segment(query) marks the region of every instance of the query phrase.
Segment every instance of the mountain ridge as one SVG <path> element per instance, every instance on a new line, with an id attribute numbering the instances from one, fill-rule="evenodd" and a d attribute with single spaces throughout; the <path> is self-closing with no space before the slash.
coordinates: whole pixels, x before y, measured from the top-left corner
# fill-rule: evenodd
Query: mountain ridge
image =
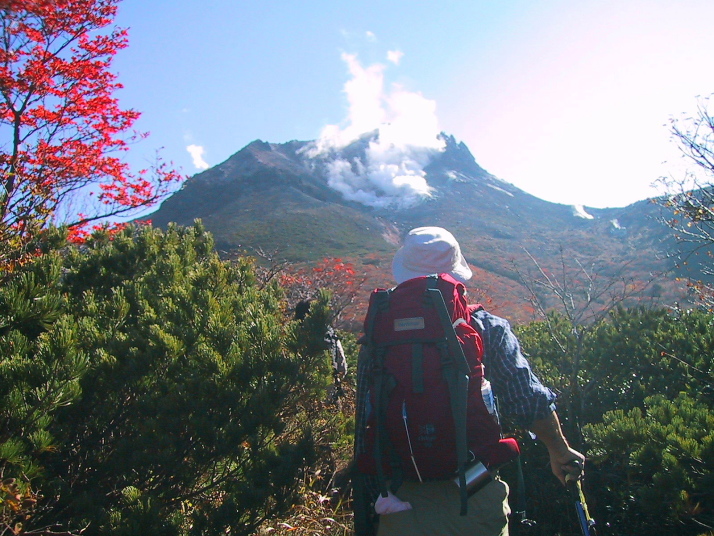
<path id="1" fill-rule="evenodd" d="M 310 263 L 326 257 L 344 257 L 372 272 L 376 284 L 381 276 L 383 286 L 391 280 L 388 267 L 401 235 L 413 227 L 434 224 L 449 229 L 459 240 L 467 260 L 480 271 L 480 281 L 494 280 L 484 292 L 499 295 L 510 285 L 509 302 L 520 301 L 519 312 L 525 307 L 524 287 L 515 282 L 538 261 L 540 267 L 558 273 L 564 252 L 569 266 L 588 266 L 610 277 L 628 277 L 644 285 L 656 274 L 671 271 L 676 263 L 666 255 L 673 242 L 659 205 L 647 199 L 625 207 L 604 209 L 557 204 L 542 200 L 492 175 L 478 165 L 466 144 L 442 133 L 443 151 L 407 153 L 400 162 L 398 148 L 387 146 L 378 156 L 386 158 L 384 162 L 369 162 L 369 154 L 380 133 L 368 133 L 348 146 L 318 153 L 315 142 L 295 140 L 279 144 L 254 140 L 221 164 L 193 176 L 149 218 L 160 228 L 171 222 L 189 226 L 198 217 L 214 235 L 218 249 L 227 253 L 262 250 L 272 252 L 294 263 Z M 385 169 L 405 173 L 398 179 L 419 186 L 422 179 L 429 187 L 428 193 L 416 195 L 405 186 L 398 188 L 369 182 L 368 170 L 373 170 L 379 180 Z M 682 299 L 683 286 L 673 278 L 661 280 L 662 299 Z M 368 206 L 354 199 L 367 199 L 376 206 Z M 418 159 L 427 162 L 415 171 Z"/>

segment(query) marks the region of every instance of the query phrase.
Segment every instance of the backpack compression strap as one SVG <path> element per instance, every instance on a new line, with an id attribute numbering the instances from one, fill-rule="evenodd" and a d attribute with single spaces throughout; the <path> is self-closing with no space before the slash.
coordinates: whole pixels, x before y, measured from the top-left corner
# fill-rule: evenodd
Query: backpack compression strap
<path id="1" fill-rule="evenodd" d="M 442 371 L 448 386 L 450 394 L 452 413 L 454 419 L 460 493 L 461 497 L 461 515 L 467 515 L 467 494 L 465 478 L 465 470 L 468 458 L 467 420 L 468 386 L 470 369 L 462 348 L 459 342 L 441 291 L 437 288 L 438 280 L 437 275 L 428 279 L 426 293 L 430 298 L 437 311 L 447 339 L 450 357 L 446 360 L 442 355 Z"/>
<path id="2" fill-rule="evenodd" d="M 386 498 L 388 494 L 382 459 L 383 452 L 388 451 L 390 455 L 390 464 L 392 471 L 392 478 L 391 487 L 393 492 L 401 485 L 402 479 L 401 466 L 386 432 L 385 419 L 385 410 L 388 400 L 389 394 L 394 387 L 394 379 L 386 376 L 384 368 L 384 360 L 387 348 L 376 346 L 374 342 L 374 328 L 377 314 L 389 308 L 390 290 L 378 290 L 374 296 L 374 301 L 369 309 L 365 328 L 374 381 L 373 385 L 377 408 L 375 408 L 376 416 L 374 455 L 378 481 L 381 495 Z"/>

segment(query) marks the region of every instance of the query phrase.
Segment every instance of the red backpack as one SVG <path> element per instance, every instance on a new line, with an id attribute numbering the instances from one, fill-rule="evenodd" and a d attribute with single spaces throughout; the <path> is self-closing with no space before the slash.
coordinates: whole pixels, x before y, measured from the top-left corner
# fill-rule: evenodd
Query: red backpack
<path id="1" fill-rule="evenodd" d="M 465 512 L 465 484 L 463 478 L 466 465 L 475 458 L 487 464 L 500 450 L 501 430 L 496 416 L 488 412 L 481 393 L 484 376 L 482 338 L 471 325 L 464 285 L 446 274 L 409 279 L 391 290 L 377 289 L 372 293 L 364 327 L 371 368 L 369 376 L 369 412 L 365 434 L 366 451 L 356 459 L 360 471 L 378 476 L 382 490 L 386 496 L 386 481 L 390 480 L 394 492 L 403 480 L 433 480 L 459 477 L 462 491 L 462 513 Z"/>

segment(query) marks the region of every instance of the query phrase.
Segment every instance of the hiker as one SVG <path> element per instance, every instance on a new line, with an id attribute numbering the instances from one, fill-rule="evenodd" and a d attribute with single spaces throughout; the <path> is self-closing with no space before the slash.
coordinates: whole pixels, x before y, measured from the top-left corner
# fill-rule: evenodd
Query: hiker
<path id="1" fill-rule="evenodd" d="M 332 326 L 328 325 L 323 340 L 330 355 L 333 379 L 333 384 L 329 390 L 328 397 L 333 403 L 337 403 L 343 394 L 342 380 L 347 373 L 347 365 L 346 358 L 340 338 Z M 303 321 L 310 311 L 310 300 L 302 300 L 295 306 L 294 320 Z"/>
<path id="2" fill-rule="evenodd" d="M 354 479 L 355 517 L 355 535 L 360 536 L 374 534 L 374 521 L 378 520 L 378 536 L 455 535 L 499 536 L 508 535 L 508 486 L 495 475 L 484 487 L 468 498 L 467 509 L 459 511 L 460 491 L 453 479 L 416 481 L 405 479 L 394 492 L 381 493 L 377 477 L 358 472 Z M 581 479 L 584 456 L 570 447 L 562 432 L 554 403 L 557 396 L 536 378 L 520 350 L 520 346 L 507 321 L 476 307 L 469 307 L 470 324 L 481 336 L 483 347 L 483 369 L 496 397 L 498 412 L 514 419 L 517 424 L 531 431 L 548 449 L 552 472 L 565 485 L 567 475 Z M 447 274 L 454 283 L 464 283 L 472 278 L 472 272 L 462 254 L 458 243 L 450 231 L 437 227 L 420 227 L 410 231 L 394 257 L 392 266 L 394 278 L 398 284 L 436 274 Z M 369 393 L 371 366 L 367 345 L 363 344 L 358 360 L 355 444 L 355 458 L 366 457 L 367 425 L 373 403 Z"/>

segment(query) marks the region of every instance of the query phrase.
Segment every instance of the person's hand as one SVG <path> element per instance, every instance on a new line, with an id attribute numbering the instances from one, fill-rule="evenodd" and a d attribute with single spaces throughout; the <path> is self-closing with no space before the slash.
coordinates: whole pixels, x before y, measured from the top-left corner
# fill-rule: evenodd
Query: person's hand
<path id="1" fill-rule="evenodd" d="M 567 480 L 578 480 L 583 478 L 585 458 L 583 454 L 567 446 L 563 449 L 558 451 L 549 451 L 551 467 L 553 473 L 565 486 Z"/>

